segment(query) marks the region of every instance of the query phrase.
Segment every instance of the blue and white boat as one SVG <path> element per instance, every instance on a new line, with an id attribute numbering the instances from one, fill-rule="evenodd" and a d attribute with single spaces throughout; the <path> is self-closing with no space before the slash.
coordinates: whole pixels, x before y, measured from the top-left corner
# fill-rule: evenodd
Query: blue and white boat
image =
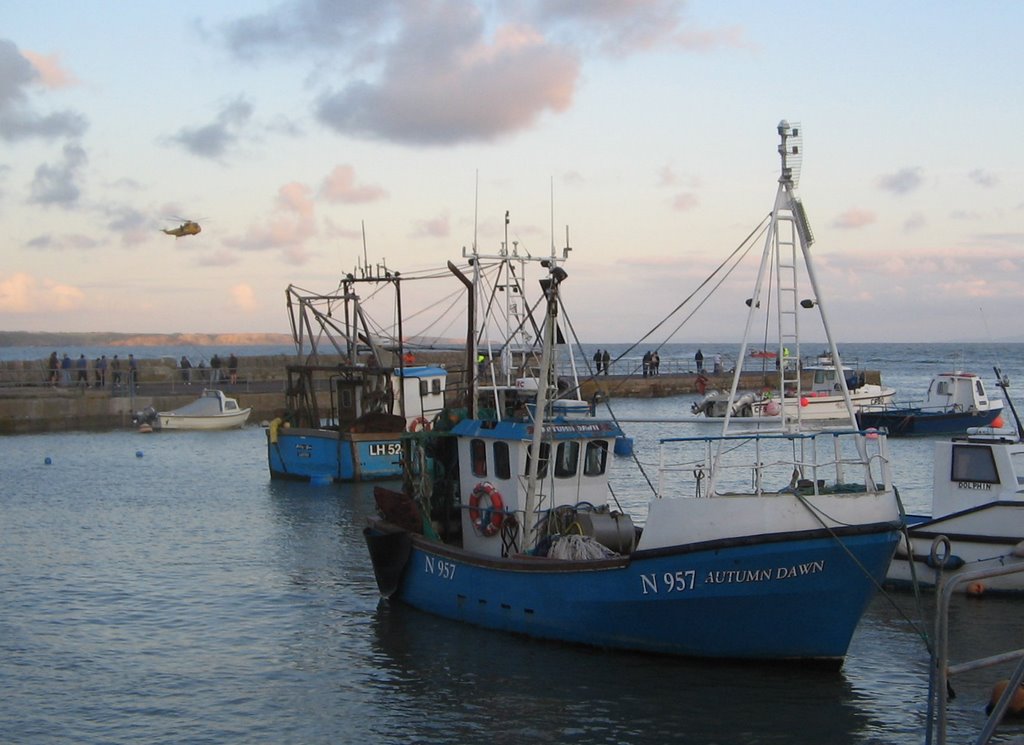
<path id="1" fill-rule="evenodd" d="M 924 402 L 869 407 L 859 410 L 857 416 L 861 428 L 885 428 L 890 436 L 947 436 L 966 433 L 971 428 L 994 426 L 998 429 L 1001 423 L 1003 403 L 1000 399 L 990 399 L 981 378 L 977 374 L 958 371 L 937 374 L 932 378 Z"/>
<path id="2" fill-rule="evenodd" d="M 375 490 L 382 518 L 371 520 L 364 533 L 382 596 L 451 619 L 511 633 L 609 648 L 698 657 L 745 660 L 801 660 L 840 665 L 857 624 L 885 574 L 899 537 L 900 513 L 891 480 L 886 437 L 857 430 L 846 384 L 847 423 L 837 429 L 803 433 L 798 416 L 772 427 L 764 421 L 745 420 L 756 429 L 740 432 L 727 414 L 720 435 L 663 439 L 656 492 L 636 520 L 623 511 L 609 492 L 610 451 L 621 431 L 615 422 L 560 396 L 555 377 L 561 287 L 568 276 L 553 253 L 548 262 L 544 343 L 535 399 L 516 413 L 469 411 L 435 447 L 439 461 L 456 464 L 457 479 L 450 489 L 439 478 L 432 491 Z M 779 330 L 787 347 L 800 354 L 795 331 L 797 260 L 802 258 L 834 357 L 838 359 L 809 259 L 810 232 L 796 194 L 792 163 L 799 143 L 797 128 L 780 123 L 782 173 L 747 321 L 746 340 L 762 307 L 785 307 Z M 778 390 L 801 382 L 782 366 Z M 731 394 L 736 395 L 742 364 L 736 370 Z"/>
<path id="3" fill-rule="evenodd" d="M 1008 394 L 1006 381 L 997 369 L 996 375 L 1015 421 L 1012 428 L 982 427 L 935 443 L 931 514 L 907 514 L 907 535 L 899 544 L 887 576 L 888 583 L 896 587 L 935 587 L 941 575 L 948 579 L 959 574 L 1014 565 L 1024 568 L 1024 427 Z M 959 590 L 975 595 L 990 594 L 1024 594 L 1024 573 L 1012 573 L 958 585 Z"/>
<path id="4" fill-rule="evenodd" d="M 309 293 L 289 285 L 287 295 L 294 340 L 300 362 L 286 366 L 287 378 L 285 413 L 271 421 L 266 433 L 268 466 L 272 477 L 320 482 L 353 482 L 402 477 L 402 433 L 429 429 L 434 417 L 444 408 L 447 370 L 436 366 L 406 366 L 400 326 L 395 352 L 388 355 L 366 330 L 371 328 L 354 287 L 361 282 L 392 283 L 398 296 L 399 273 L 388 272 L 380 276 L 364 274 L 360 279 L 350 274 L 342 281 L 342 292 L 331 295 Z"/>

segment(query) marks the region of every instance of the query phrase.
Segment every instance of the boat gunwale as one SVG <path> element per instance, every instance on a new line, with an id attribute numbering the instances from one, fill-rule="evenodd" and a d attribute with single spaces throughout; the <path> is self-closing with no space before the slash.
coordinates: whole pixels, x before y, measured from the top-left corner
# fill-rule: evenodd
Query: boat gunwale
<path id="1" fill-rule="evenodd" d="M 652 559 L 668 556 L 797 541 L 806 541 L 896 532 L 902 529 L 900 520 L 871 523 L 860 525 L 734 537 L 647 549 L 637 549 L 629 554 L 611 558 L 587 560 L 566 560 L 520 554 L 508 557 L 490 557 L 429 539 L 422 535 L 409 532 L 387 520 L 370 518 L 367 523 L 371 529 L 386 533 L 407 533 L 416 548 L 478 566 L 511 571 L 545 571 L 558 573 L 584 570 L 602 570 L 626 568 L 635 560 Z"/>

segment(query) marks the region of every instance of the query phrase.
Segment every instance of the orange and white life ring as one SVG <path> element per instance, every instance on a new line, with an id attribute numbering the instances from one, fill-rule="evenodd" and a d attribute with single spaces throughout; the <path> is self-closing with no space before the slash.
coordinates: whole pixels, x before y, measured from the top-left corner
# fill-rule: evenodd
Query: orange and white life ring
<path id="1" fill-rule="evenodd" d="M 492 483 L 488 482 L 480 482 L 472 491 L 469 502 L 469 515 L 475 530 L 485 537 L 493 536 L 497 534 L 505 517 L 503 499 Z"/>
<path id="2" fill-rule="evenodd" d="M 429 420 L 422 416 L 415 419 L 409 426 L 409 432 L 428 431 L 431 429 L 431 424 Z"/>

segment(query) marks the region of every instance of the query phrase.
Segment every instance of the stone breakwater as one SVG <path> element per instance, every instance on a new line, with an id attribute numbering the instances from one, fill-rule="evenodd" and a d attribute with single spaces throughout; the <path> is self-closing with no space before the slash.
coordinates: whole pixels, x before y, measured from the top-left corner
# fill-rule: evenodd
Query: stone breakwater
<path id="1" fill-rule="evenodd" d="M 138 379 L 135 386 L 128 385 L 126 365 L 121 369 L 126 382 L 115 388 L 110 369 L 98 386 L 90 361 L 87 386 L 76 384 L 77 370 L 71 369 L 71 384 L 51 384 L 45 360 L 0 361 L 0 434 L 12 434 L 85 430 L 106 430 L 131 427 L 133 414 L 150 406 L 159 411 L 175 409 L 196 398 L 204 387 L 217 387 L 238 400 L 240 407 L 252 407 L 249 425 L 257 425 L 281 414 L 285 405 L 286 366 L 296 360 L 289 355 L 239 357 L 238 381 L 231 385 L 227 380 L 227 368 L 221 368 L 221 380 L 215 383 L 211 381 L 209 368 L 193 368 L 191 382 L 167 359 L 138 359 Z M 697 396 L 697 375 L 693 372 L 666 374 L 645 378 L 638 375 L 618 375 L 612 374 L 581 380 L 581 396 L 586 399 L 602 398 Z M 451 351 L 421 356 L 416 363 L 443 365 L 451 373 L 450 388 L 465 390 L 465 356 Z M 744 373 L 741 388 L 755 390 L 774 384 L 771 377 L 758 373 Z M 731 383 L 731 373 L 708 376 L 707 388 L 727 388 Z M 868 382 L 879 382 L 879 373 L 870 371 L 865 374 Z M 336 364 L 341 358 L 324 358 L 326 364 Z M 684 414 L 690 413 L 688 403 L 679 410 Z"/>

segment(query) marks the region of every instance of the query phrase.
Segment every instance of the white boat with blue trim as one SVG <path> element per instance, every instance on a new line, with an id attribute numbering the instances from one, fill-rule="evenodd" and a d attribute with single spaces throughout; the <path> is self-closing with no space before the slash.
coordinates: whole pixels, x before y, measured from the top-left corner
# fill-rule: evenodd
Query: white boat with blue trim
<path id="1" fill-rule="evenodd" d="M 803 432 L 798 415 L 775 426 L 747 419 L 755 429 L 741 432 L 728 414 L 719 435 L 663 439 L 656 492 L 636 521 L 622 510 L 609 490 L 610 451 L 621 429 L 559 391 L 555 377 L 561 292 L 568 276 L 553 251 L 546 261 L 544 342 L 535 400 L 511 413 L 497 406 L 485 415 L 473 405 L 455 420 L 449 437 L 432 444 L 434 456 L 456 479 L 435 472 L 431 490 L 420 477 L 417 490 L 375 489 L 382 517 L 372 519 L 364 532 L 381 595 L 449 619 L 545 639 L 664 654 L 735 660 L 799 660 L 841 665 L 856 626 L 885 574 L 899 537 L 900 511 L 891 479 L 886 438 L 858 431 L 845 382 L 840 383 L 847 406 L 846 425 L 830 431 Z M 798 128 L 780 123 L 782 173 L 748 317 L 746 339 L 764 298 L 782 299 L 787 314 L 797 312 L 797 261 L 803 260 L 830 347 L 835 354 L 809 252 L 810 231 L 795 192 Z M 786 314 L 778 329 L 786 346 L 800 353 L 792 318 Z M 778 389 L 801 382 L 782 367 Z M 738 365 L 731 390 L 734 396 L 742 368 Z"/>
<path id="2" fill-rule="evenodd" d="M 887 577 L 889 584 L 899 587 L 921 586 L 934 587 L 942 574 L 948 579 L 960 574 L 1013 565 L 1024 567 L 1024 427 L 1007 392 L 1007 382 L 997 368 L 996 375 L 1015 421 L 1015 428 L 977 427 L 966 433 L 935 442 L 933 474 L 932 513 L 907 515 L 907 536 L 900 542 Z M 1011 593 L 1024 594 L 1024 573 L 1017 572 L 959 585 L 959 590 L 975 595 Z"/>

